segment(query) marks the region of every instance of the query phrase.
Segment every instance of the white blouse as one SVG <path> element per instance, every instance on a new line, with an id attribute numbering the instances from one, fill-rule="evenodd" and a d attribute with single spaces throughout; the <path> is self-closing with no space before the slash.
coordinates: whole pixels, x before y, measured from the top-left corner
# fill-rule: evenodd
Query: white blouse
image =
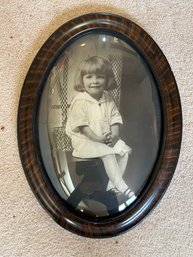
<path id="1" fill-rule="evenodd" d="M 128 147 L 121 139 L 116 143 L 114 147 L 107 146 L 106 144 L 93 141 L 84 135 L 80 131 L 78 127 L 88 125 L 90 128 L 96 135 L 101 136 L 105 133 L 110 131 L 110 127 L 114 124 L 122 124 L 122 119 L 117 107 L 112 99 L 105 90 L 103 94 L 102 98 L 98 101 L 92 97 L 86 92 L 80 93 L 74 98 L 70 107 L 68 117 L 66 128 L 66 132 L 71 139 L 72 143 L 73 151 L 73 156 L 80 158 L 94 158 L 99 157 L 110 154 L 116 154 L 123 155 L 127 152 L 131 151 L 130 147 Z"/>

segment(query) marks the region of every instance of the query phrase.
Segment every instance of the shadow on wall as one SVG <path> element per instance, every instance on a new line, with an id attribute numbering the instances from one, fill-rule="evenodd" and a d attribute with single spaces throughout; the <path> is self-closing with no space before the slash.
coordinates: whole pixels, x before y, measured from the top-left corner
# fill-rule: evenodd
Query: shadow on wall
<path id="1" fill-rule="evenodd" d="M 120 109 L 123 120 L 123 125 L 121 129 L 121 136 L 128 144 L 132 149 L 132 153 L 129 159 L 125 178 L 134 191 L 138 191 L 145 182 L 150 174 L 152 170 L 157 156 L 160 139 L 161 127 L 161 113 L 158 94 L 155 83 L 150 73 L 146 69 L 141 60 L 137 63 L 125 57 L 123 61 L 123 70 L 121 94 Z M 130 74 L 128 74 L 128 70 L 131 70 Z"/>

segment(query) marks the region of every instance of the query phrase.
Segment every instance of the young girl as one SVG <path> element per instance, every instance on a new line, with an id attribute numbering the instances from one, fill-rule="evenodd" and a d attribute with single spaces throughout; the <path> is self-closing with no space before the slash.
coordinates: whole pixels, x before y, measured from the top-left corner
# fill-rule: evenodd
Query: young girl
<path id="1" fill-rule="evenodd" d="M 79 158 L 101 158 L 110 181 L 107 189 L 115 190 L 125 195 L 127 200 L 127 205 L 134 201 L 136 197 L 134 193 L 128 187 L 122 177 L 126 168 L 129 153 L 131 152 L 131 148 L 126 145 L 119 137 L 119 127 L 122 123 L 122 118 L 114 102 L 109 95 L 107 91 L 113 89 L 117 86 L 114 77 L 111 65 L 106 59 L 97 56 L 93 56 L 80 63 L 80 64 L 75 81 L 74 88 L 76 91 L 80 92 L 74 99 L 71 104 L 66 127 L 66 132 L 71 139 L 73 150 L 73 156 Z"/>

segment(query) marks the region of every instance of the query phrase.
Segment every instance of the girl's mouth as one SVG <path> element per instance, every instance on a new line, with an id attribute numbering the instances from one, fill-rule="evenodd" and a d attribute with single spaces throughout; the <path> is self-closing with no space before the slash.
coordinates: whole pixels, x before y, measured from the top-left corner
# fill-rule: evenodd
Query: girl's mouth
<path id="1" fill-rule="evenodd" d="M 89 87 L 91 88 L 100 88 L 100 86 L 94 85 L 92 86 Z"/>

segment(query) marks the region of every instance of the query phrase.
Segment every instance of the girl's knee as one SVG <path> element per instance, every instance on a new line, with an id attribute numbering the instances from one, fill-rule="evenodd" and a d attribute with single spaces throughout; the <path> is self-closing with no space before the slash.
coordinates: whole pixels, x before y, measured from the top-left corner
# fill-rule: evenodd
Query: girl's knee
<path id="1" fill-rule="evenodd" d="M 114 154 L 110 154 L 108 155 L 102 156 L 101 159 L 103 162 L 104 163 L 116 164 L 114 163 L 116 162 L 117 164 L 117 160 Z"/>

